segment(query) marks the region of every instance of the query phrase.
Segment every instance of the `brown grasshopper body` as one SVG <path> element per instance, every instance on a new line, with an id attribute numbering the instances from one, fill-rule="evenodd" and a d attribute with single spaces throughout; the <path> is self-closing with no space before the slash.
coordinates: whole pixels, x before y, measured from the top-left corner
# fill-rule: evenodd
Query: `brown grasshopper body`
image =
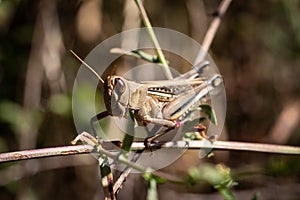
<path id="1" fill-rule="evenodd" d="M 198 77 L 209 64 L 209 62 L 205 61 L 201 63 L 188 72 L 179 76 L 173 80 L 151 81 L 146 81 L 139 83 L 127 80 L 125 78 L 118 76 L 109 76 L 103 81 L 101 77 L 87 64 L 82 60 L 72 51 L 71 51 L 84 65 L 93 72 L 104 85 L 104 99 L 107 111 L 102 112 L 91 118 L 90 122 L 94 134 L 97 135 L 93 123 L 106 117 L 109 115 L 123 118 L 127 117 L 129 110 L 133 115 L 135 123 L 144 126 L 151 123 L 168 127 L 168 129 L 164 131 L 164 133 L 176 127 L 181 126 L 184 122 L 184 116 L 197 105 L 213 90 L 221 84 L 222 80 L 221 76 L 218 74 L 213 75 L 208 79 Z"/>
<path id="2" fill-rule="evenodd" d="M 180 125 L 180 122 L 185 114 L 213 89 L 219 85 L 221 81 L 221 77 L 218 75 L 214 75 L 209 80 L 205 80 L 198 78 L 186 81 L 187 80 L 171 81 L 151 81 L 139 83 L 127 80 L 119 76 L 108 76 L 105 82 L 104 98 L 107 110 L 109 115 L 120 117 L 126 117 L 129 108 L 134 114 L 135 122 L 139 125 L 147 125 L 148 123 L 152 123 L 169 127 L 175 127 Z"/>

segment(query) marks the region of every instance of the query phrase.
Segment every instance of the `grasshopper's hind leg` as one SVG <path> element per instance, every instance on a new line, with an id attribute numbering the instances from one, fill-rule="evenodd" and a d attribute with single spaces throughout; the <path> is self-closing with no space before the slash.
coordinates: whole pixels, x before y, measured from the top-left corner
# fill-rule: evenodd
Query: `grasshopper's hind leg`
<path id="1" fill-rule="evenodd" d="M 153 141 L 160 137 L 164 135 L 175 128 L 176 127 L 168 127 L 168 128 L 161 132 L 153 136 L 148 137 L 144 140 L 144 144 L 146 148 L 151 148 L 151 143 L 155 142 Z"/>

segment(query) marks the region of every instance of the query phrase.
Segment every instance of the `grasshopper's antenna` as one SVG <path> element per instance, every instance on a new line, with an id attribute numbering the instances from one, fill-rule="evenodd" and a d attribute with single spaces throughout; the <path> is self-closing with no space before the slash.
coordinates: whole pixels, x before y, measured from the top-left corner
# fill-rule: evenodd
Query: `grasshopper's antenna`
<path id="1" fill-rule="evenodd" d="M 96 77 L 102 82 L 103 85 L 104 83 L 103 79 L 99 76 L 95 70 L 85 62 L 72 50 L 69 51 L 81 62 L 81 63 L 91 71 L 92 71 L 93 74 L 97 76 Z"/>

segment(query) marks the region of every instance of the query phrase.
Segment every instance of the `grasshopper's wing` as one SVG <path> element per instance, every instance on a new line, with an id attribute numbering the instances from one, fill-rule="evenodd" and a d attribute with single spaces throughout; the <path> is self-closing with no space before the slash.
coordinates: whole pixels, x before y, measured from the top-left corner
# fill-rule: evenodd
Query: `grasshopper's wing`
<path id="1" fill-rule="evenodd" d="M 202 84 L 205 80 L 198 78 L 197 79 L 191 80 L 178 80 L 174 81 L 170 80 L 152 81 L 144 81 L 140 83 L 143 83 L 147 88 L 147 94 L 161 101 L 171 101 L 175 98 L 182 93 L 192 89 L 197 86 Z"/>
<path id="2" fill-rule="evenodd" d="M 147 93 L 153 97 L 157 98 L 161 101 L 171 101 L 180 96 L 185 96 L 184 94 L 188 93 L 192 94 L 193 93 L 197 93 L 202 94 L 201 90 L 210 92 L 213 89 L 217 87 L 222 83 L 222 79 L 220 75 L 219 74 L 215 74 L 215 75 L 211 77 L 208 79 L 199 78 L 188 80 L 178 80 L 174 81 L 170 80 L 158 81 L 147 81 L 143 82 L 147 88 Z M 201 96 L 197 95 L 200 97 L 198 100 L 202 98 L 202 97 L 206 95 Z"/>
<path id="3" fill-rule="evenodd" d="M 177 81 L 171 80 L 167 80 L 149 81 L 144 81 L 140 83 L 142 83 L 148 88 L 155 88 L 159 89 L 160 88 L 164 88 L 167 92 L 168 90 L 172 91 L 173 94 L 180 93 L 182 89 L 183 90 L 192 89 L 192 88 L 202 84 L 205 80 L 204 78 L 196 78 L 198 79 L 186 80 L 175 80 Z"/>
<path id="4" fill-rule="evenodd" d="M 165 80 L 147 81 L 143 81 L 139 83 L 145 84 L 148 87 L 180 87 L 188 85 L 193 86 L 202 84 L 205 80 L 204 78 L 195 78 L 197 79 L 186 80 L 182 79 L 176 80 Z"/>

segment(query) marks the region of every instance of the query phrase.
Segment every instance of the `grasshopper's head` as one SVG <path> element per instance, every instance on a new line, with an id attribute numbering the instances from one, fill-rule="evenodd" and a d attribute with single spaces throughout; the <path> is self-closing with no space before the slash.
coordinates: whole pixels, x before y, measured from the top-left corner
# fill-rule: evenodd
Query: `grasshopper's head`
<path id="1" fill-rule="evenodd" d="M 108 76 L 105 81 L 104 86 L 104 100 L 108 111 L 111 115 L 121 117 L 125 116 L 126 112 L 126 108 L 128 107 L 129 95 L 129 93 L 127 81 L 123 78 L 119 76 Z"/>

